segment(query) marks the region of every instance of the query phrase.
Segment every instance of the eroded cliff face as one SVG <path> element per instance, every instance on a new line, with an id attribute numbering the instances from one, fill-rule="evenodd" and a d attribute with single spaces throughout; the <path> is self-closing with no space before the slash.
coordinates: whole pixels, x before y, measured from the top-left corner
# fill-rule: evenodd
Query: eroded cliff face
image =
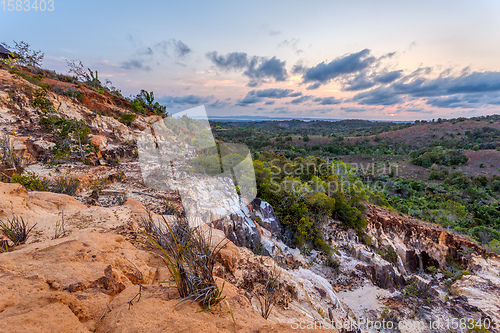
<path id="1" fill-rule="evenodd" d="M 438 268 L 442 268 L 446 264 L 446 260 L 450 258 L 466 267 L 470 265 L 471 254 L 479 256 L 490 255 L 497 256 L 491 253 L 488 254 L 486 250 L 472 241 L 458 234 L 450 232 L 439 227 L 399 214 L 390 212 L 382 208 L 370 205 L 368 213 L 366 217 L 368 224 L 365 232 L 372 237 L 375 247 L 384 247 L 392 246 L 397 252 L 404 266 L 408 271 L 413 272 L 426 269 L 431 266 Z"/>
<path id="2" fill-rule="evenodd" d="M 477 244 L 462 236 L 424 222 L 369 204 L 367 216 L 368 225 L 361 237 L 351 230 L 345 229 L 340 222 L 331 221 L 325 225 L 324 233 L 337 251 L 335 256 L 339 262 L 339 268 L 336 273 L 330 275 L 329 282 L 339 290 L 340 300 L 352 305 L 360 290 L 364 290 L 358 301 L 365 309 L 365 313 L 355 312 L 358 317 L 368 316 L 374 320 L 388 315 L 397 317 L 399 321 L 422 323 L 428 332 L 446 332 L 446 327 L 430 329 L 429 324 L 437 321 L 443 323 L 464 318 L 473 318 L 477 321 L 487 319 L 500 322 L 500 304 L 498 295 L 500 291 L 500 261 L 497 255 L 488 252 Z M 317 270 L 325 272 L 324 266 Z M 374 301 L 370 295 L 377 295 Z"/>

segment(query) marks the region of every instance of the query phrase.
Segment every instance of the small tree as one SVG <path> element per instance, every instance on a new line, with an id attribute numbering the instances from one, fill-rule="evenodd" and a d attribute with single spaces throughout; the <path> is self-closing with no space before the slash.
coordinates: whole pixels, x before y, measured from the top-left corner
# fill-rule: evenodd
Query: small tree
<path id="1" fill-rule="evenodd" d="M 132 107 L 136 112 L 143 113 L 145 109 L 150 111 L 157 115 L 165 117 L 169 114 L 166 111 L 166 107 L 161 105 L 157 102 L 155 102 L 154 94 L 153 92 L 149 92 L 145 90 L 141 90 L 141 92 L 136 96 L 132 102 Z"/>
<path id="2" fill-rule="evenodd" d="M 98 74 L 97 70 L 93 71 L 89 68 L 84 65 L 81 60 L 66 60 L 68 68 L 68 72 L 73 75 L 78 80 L 84 82 L 88 85 L 95 88 L 102 88 L 102 84 L 98 78 Z"/>
<path id="3" fill-rule="evenodd" d="M 13 58 L 14 64 L 19 65 L 26 66 L 41 67 L 42 62 L 44 57 L 44 53 L 40 50 L 36 51 L 31 49 L 29 44 L 23 41 L 18 42 L 14 41 L 14 46 L 10 46 L 4 43 L 2 43 L 3 46 L 13 51 Z"/>

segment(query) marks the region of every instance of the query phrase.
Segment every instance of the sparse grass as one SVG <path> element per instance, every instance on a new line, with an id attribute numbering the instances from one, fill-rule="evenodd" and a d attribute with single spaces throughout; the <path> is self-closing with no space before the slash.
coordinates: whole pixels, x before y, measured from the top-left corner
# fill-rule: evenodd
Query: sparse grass
<path id="1" fill-rule="evenodd" d="M 227 306 L 230 312 L 230 314 L 234 324 L 236 324 L 235 317 L 234 319 L 234 314 L 230 305 L 228 301 L 226 299 L 225 301 Z"/>
<path id="2" fill-rule="evenodd" d="M 106 178 L 103 177 L 92 180 L 90 184 L 90 190 L 91 192 L 90 197 L 96 200 L 98 199 L 109 182 L 110 181 Z"/>
<path id="3" fill-rule="evenodd" d="M 12 242 L 14 247 L 26 243 L 29 237 L 31 232 L 36 225 L 29 227 L 22 217 L 18 217 L 13 214 L 13 217 L 0 222 L 0 229 L 5 236 L 9 238 Z"/>
<path id="4" fill-rule="evenodd" d="M 53 239 L 57 239 L 66 236 L 66 232 L 64 226 L 64 213 L 62 212 L 61 220 L 58 220 L 56 223 L 54 235 Z"/>
<path id="5" fill-rule="evenodd" d="M 69 175 L 64 175 L 66 176 L 60 176 L 55 178 L 51 187 L 51 192 L 66 194 L 71 196 L 75 195 L 76 192 L 80 184 L 80 180 L 74 177 Z"/>
<path id="6" fill-rule="evenodd" d="M 179 217 L 176 223 L 170 224 L 162 215 L 162 221 L 157 225 L 153 219 L 152 213 L 148 213 L 147 218 L 143 218 L 141 222 L 142 232 L 148 239 L 150 245 L 159 249 L 162 253 L 162 257 L 172 278 L 171 282 L 175 284 L 181 298 L 181 303 L 188 300 L 201 303 L 205 311 L 210 309 L 224 299 L 222 294 L 224 283 L 220 289 L 216 283 L 213 271 L 218 253 L 222 247 L 223 240 L 216 244 L 212 244 L 213 237 L 209 229 L 207 236 L 200 227 L 190 228 L 186 219 Z"/>
<path id="7" fill-rule="evenodd" d="M 280 288 L 281 283 L 280 280 L 280 271 L 276 267 L 268 273 L 267 281 L 266 279 L 265 283 L 264 296 L 258 298 L 260 306 L 259 311 L 262 317 L 267 320 L 271 313 L 276 300 L 276 295 Z"/>

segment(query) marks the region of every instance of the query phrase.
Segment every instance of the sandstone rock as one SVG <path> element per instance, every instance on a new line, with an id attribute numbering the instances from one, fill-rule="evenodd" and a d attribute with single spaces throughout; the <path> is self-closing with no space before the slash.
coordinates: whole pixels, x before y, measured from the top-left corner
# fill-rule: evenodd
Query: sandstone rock
<path id="1" fill-rule="evenodd" d="M 100 151 L 102 151 L 106 150 L 107 146 L 107 139 L 105 136 L 101 135 L 92 135 L 92 137 L 91 142 L 97 146 L 98 146 Z"/>
<path id="2" fill-rule="evenodd" d="M 33 142 L 33 149 L 36 155 L 37 159 L 39 159 L 48 158 L 50 154 L 52 149 L 56 144 L 52 142 L 44 140 L 37 140 Z"/>

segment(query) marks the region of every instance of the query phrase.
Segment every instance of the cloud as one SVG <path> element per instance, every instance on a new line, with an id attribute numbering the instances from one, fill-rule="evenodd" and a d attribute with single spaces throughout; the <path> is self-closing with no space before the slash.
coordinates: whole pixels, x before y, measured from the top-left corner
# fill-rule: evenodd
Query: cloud
<path id="1" fill-rule="evenodd" d="M 208 107 L 213 108 L 217 108 L 219 109 L 227 107 L 231 105 L 231 103 L 229 101 L 232 99 L 230 98 L 227 99 L 223 101 L 217 100 L 214 102 L 208 105 Z"/>
<path id="2" fill-rule="evenodd" d="M 292 89 L 285 89 L 271 88 L 269 89 L 257 90 L 253 90 L 247 93 L 247 95 L 243 99 L 239 101 L 237 105 L 244 106 L 257 103 L 262 102 L 264 98 L 279 99 L 289 97 L 296 97 L 301 95 L 301 92 L 296 92 L 294 93 Z M 265 103 L 268 104 L 275 104 L 274 103 Z"/>
<path id="3" fill-rule="evenodd" d="M 380 83 L 387 84 L 392 82 L 402 77 L 403 73 L 403 71 L 401 70 L 395 70 L 397 71 L 393 71 L 381 74 L 375 77 L 375 81 Z"/>
<path id="4" fill-rule="evenodd" d="M 304 74 L 307 70 L 307 69 L 303 64 L 302 62 L 299 62 L 293 66 L 292 71 L 293 74 Z"/>
<path id="5" fill-rule="evenodd" d="M 120 67 L 129 70 L 134 69 L 138 69 L 147 71 L 151 71 L 150 63 L 160 63 L 160 60 L 166 57 L 170 57 L 169 50 L 173 49 L 177 58 L 183 58 L 193 51 L 181 40 L 171 39 L 168 40 L 163 40 L 151 45 L 143 47 L 137 49 L 132 59 L 121 63 Z M 135 45 L 135 43 L 131 36 L 129 38 Z M 184 64 L 176 62 L 178 64 L 185 66 Z"/>
<path id="6" fill-rule="evenodd" d="M 352 98 L 352 100 L 365 105 L 392 105 L 400 103 L 406 100 L 423 100 L 429 105 L 442 108 L 470 108 L 492 103 L 500 92 L 500 72 L 472 72 L 462 71 L 462 74 L 453 76 L 449 70 L 442 72 L 440 76 L 432 79 L 425 76 L 431 72 L 431 68 L 420 68 L 409 75 L 403 77 L 401 71 L 395 71 L 383 74 L 375 78 L 376 81 L 383 83 L 390 82 L 389 86 L 381 86 L 365 92 L 359 93 Z M 348 88 L 345 90 L 354 90 Z"/>
<path id="7" fill-rule="evenodd" d="M 404 94 L 408 94 L 414 97 L 431 97 L 444 96 L 465 93 L 477 93 L 500 92 L 500 72 L 474 72 L 469 74 L 465 74 L 457 77 L 450 76 L 446 77 L 441 77 L 434 79 L 427 79 L 423 77 L 417 77 L 407 83 L 401 82 L 397 82 L 391 85 L 397 93 Z"/>
<path id="8" fill-rule="evenodd" d="M 191 95 L 181 96 L 163 96 L 157 99 L 162 104 L 169 106 L 176 105 L 199 105 L 207 103 L 214 98 L 211 96 L 201 96 L 190 94 Z"/>
<path id="9" fill-rule="evenodd" d="M 238 69 L 242 69 L 248 66 L 249 62 L 247 54 L 242 52 L 233 52 L 226 55 L 227 56 L 220 55 L 215 51 L 206 53 L 206 57 L 212 61 L 219 69 L 228 70 Z"/>
<path id="10" fill-rule="evenodd" d="M 331 105 L 340 104 L 341 102 L 342 101 L 333 97 L 326 97 L 324 98 L 315 98 L 314 101 L 315 102 L 319 103 L 321 105 Z"/>
<path id="11" fill-rule="evenodd" d="M 237 105 L 242 106 L 246 106 L 250 104 L 253 104 L 258 103 L 262 101 L 262 99 L 258 97 L 254 94 L 247 94 L 242 100 L 238 101 Z"/>
<path id="12" fill-rule="evenodd" d="M 304 96 L 302 96 L 298 98 L 294 99 L 289 103 L 293 104 L 301 104 L 307 101 L 314 96 L 306 95 Z"/>
<path id="13" fill-rule="evenodd" d="M 349 81 L 348 80 L 348 84 L 344 89 L 344 90 L 349 91 L 354 91 L 365 90 L 374 86 L 376 82 L 374 82 L 368 78 L 367 77 L 365 73 L 360 73 L 362 74 L 358 75 L 353 79 Z"/>
<path id="14" fill-rule="evenodd" d="M 466 107 L 470 108 L 472 107 L 470 104 L 464 103 L 459 96 L 449 96 L 445 97 L 441 97 L 433 98 L 428 99 L 426 103 L 433 106 L 443 108 L 449 108 Z"/>
<path id="15" fill-rule="evenodd" d="M 249 93 L 253 93 L 258 97 L 271 98 L 275 98 L 294 97 L 299 96 L 302 94 L 299 92 L 295 93 L 294 94 L 292 89 L 284 89 L 270 88 L 272 89 L 268 89 L 253 91 Z"/>
<path id="16" fill-rule="evenodd" d="M 243 52 L 234 52 L 224 55 L 220 55 L 215 51 L 206 53 L 207 58 L 211 60 L 216 67 L 222 70 L 243 70 L 243 74 L 251 79 L 249 86 L 256 86 L 260 84 L 267 78 L 272 78 L 277 81 L 284 81 L 288 76 L 285 66 L 285 62 L 275 57 L 270 58 L 257 56 L 249 56 Z"/>
<path id="17" fill-rule="evenodd" d="M 293 38 L 289 40 L 285 40 L 278 44 L 278 47 L 289 47 L 293 50 L 298 54 L 302 53 L 303 51 L 303 50 L 298 48 L 298 44 L 300 41 L 301 40 L 297 38 Z"/>
<path id="18" fill-rule="evenodd" d="M 393 89 L 384 87 L 379 87 L 368 91 L 359 93 L 352 98 L 352 100 L 360 104 L 365 105 L 393 105 L 399 103 L 403 101 L 399 95 L 395 93 Z"/>
<path id="19" fill-rule="evenodd" d="M 285 61 L 281 61 L 275 57 L 269 59 L 261 57 L 253 57 L 250 63 L 248 69 L 243 73 L 253 79 L 260 79 L 268 77 L 273 77 L 277 81 L 285 81 L 287 77 L 287 72 L 285 66 Z"/>
<path id="20" fill-rule="evenodd" d="M 317 87 L 322 84 L 324 84 L 338 77 L 346 74 L 350 74 L 362 71 L 371 65 L 376 61 L 376 58 L 370 55 L 370 49 L 365 49 L 359 52 L 345 55 L 328 63 L 323 62 L 313 67 L 306 70 L 303 75 L 303 83 L 312 83 Z M 301 68 L 295 68 L 295 70 L 299 70 Z"/>
<path id="21" fill-rule="evenodd" d="M 365 108 L 353 107 L 341 107 L 341 110 L 345 112 L 351 113 L 362 112 L 366 112 L 367 110 Z"/>
<path id="22" fill-rule="evenodd" d="M 149 65 L 145 64 L 144 60 L 140 59 L 133 59 L 128 61 L 122 62 L 120 67 L 124 69 L 129 70 L 137 69 L 147 71 L 151 71 L 151 67 Z"/>
<path id="23" fill-rule="evenodd" d="M 185 43 L 180 40 L 177 40 L 173 39 L 172 42 L 174 46 L 175 50 L 175 54 L 176 53 L 178 57 L 183 57 L 192 52 L 192 51 Z"/>
<path id="24" fill-rule="evenodd" d="M 313 84 L 308 86 L 306 89 L 309 90 L 313 90 L 318 89 L 321 85 L 321 83 L 317 82 Z"/>
<path id="25" fill-rule="evenodd" d="M 276 36 L 282 33 L 281 31 L 277 30 L 270 30 L 268 34 L 270 35 L 268 36 Z"/>
<path id="26" fill-rule="evenodd" d="M 273 111 L 274 113 L 283 114 L 289 114 L 290 112 L 288 108 L 286 107 L 276 107 L 278 108 L 274 108 Z"/>

